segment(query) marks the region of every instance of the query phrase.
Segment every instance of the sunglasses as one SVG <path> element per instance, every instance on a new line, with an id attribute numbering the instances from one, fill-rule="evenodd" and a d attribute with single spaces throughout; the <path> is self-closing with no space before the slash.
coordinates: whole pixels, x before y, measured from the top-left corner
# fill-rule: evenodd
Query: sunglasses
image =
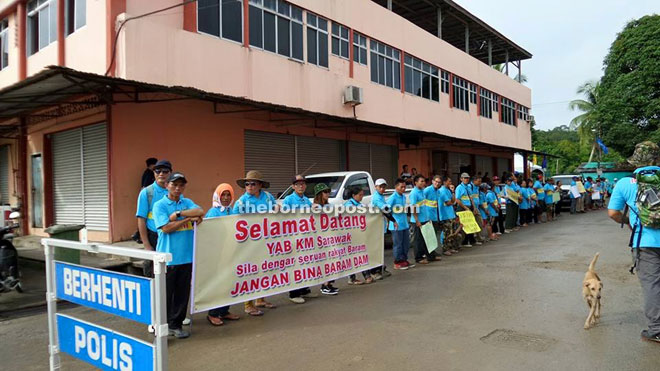
<path id="1" fill-rule="evenodd" d="M 247 187 L 248 186 L 255 186 L 260 183 L 252 181 L 250 182 L 246 182 L 243 184 Z"/>
<path id="2" fill-rule="evenodd" d="M 321 192 L 323 193 L 330 193 L 330 190 L 325 190 L 323 191 Z"/>
<path id="3" fill-rule="evenodd" d="M 165 168 L 159 168 L 161 169 L 156 169 L 153 171 L 157 174 L 165 173 L 164 174 L 170 173 L 170 170 Z"/>

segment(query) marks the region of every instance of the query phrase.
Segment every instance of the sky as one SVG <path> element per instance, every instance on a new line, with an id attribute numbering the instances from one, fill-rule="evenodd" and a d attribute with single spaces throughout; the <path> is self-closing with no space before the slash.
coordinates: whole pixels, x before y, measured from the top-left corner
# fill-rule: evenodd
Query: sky
<path id="1" fill-rule="evenodd" d="M 532 89 L 532 112 L 536 121 L 536 128 L 546 130 L 562 125 L 567 125 L 579 113 L 568 108 L 568 101 L 582 97 L 576 93 L 577 87 L 587 81 L 600 79 L 603 73 L 603 61 L 617 35 L 629 21 L 650 14 L 660 14 L 660 0 L 557 0 L 553 1 L 531 0 L 453 0 L 487 23 L 511 40 L 533 54 L 532 60 L 522 61 L 522 72 L 528 79 L 527 85 Z M 509 71 L 511 77 L 517 75 L 517 69 L 510 64 Z"/>

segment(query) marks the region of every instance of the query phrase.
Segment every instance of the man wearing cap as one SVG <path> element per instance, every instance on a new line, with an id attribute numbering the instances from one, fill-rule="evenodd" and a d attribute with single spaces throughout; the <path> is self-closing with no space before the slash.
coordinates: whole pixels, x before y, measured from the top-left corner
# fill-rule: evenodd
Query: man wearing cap
<path id="1" fill-rule="evenodd" d="M 186 315 L 186 311 L 190 294 L 194 238 L 194 223 L 200 224 L 205 211 L 191 200 L 182 196 L 188 181 L 182 173 L 174 172 L 169 177 L 167 181 L 167 195 L 155 203 L 153 209 L 154 221 L 159 234 L 156 250 L 160 252 L 167 252 L 172 254 L 172 260 L 167 263 L 166 284 L 167 317 L 169 329 L 169 334 L 179 338 L 186 338 L 191 334 L 181 328 Z"/>
<path id="2" fill-rule="evenodd" d="M 236 201 L 232 210 L 232 214 L 266 213 L 280 210 L 279 209 L 274 197 L 268 192 L 263 189 L 269 188 L 270 183 L 264 180 L 262 174 L 259 171 L 253 170 L 247 172 L 245 178 L 236 180 L 238 186 L 245 189 L 245 193 Z M 245 312 L 253 316 L 258 316 L 264 314 L 256 307 L 275 308 L 275 305 L 262 298 L 255 301 L 246 301 L 244 307 Z"/>
<path id="3" fill-rule="evenodd" d="M 158 230 L 154 222 L 153 209 L 155 203 L 167 195 L 167 181 L 172 170 L 172 164 L 167 160 L 161 160 L 154 165 L 153 170 L 155 181 L 150 185 L 141 190 L 138 197 L 136 215 L 139 234 L 146 250 L 154 250 L 157 244 L 158 238 Z M 153 275 L 153 262 L 145 262 L 144 272 L 145 276 L 150 277 Z"/>
<path id="4" fill-rule="evenodd" d="M 461 210 L 456 211 L 473 211 L 472 206 L 471 196 L 469 184 L 470 182 L 470 176 L 466 173 L 461 173 L 461 183 L 456 188 L 455 193 L 456 203 Z M 467 247 L 471 247 L 475 240 L 474 234 L 466 234 L 463 242 L 463 246 Z"/>
<path id="5" fill-rule="evenodd" d="M 493 230 L 494 234 L 498 235 L 502 235 L 504 232 L 504 215 L 502 207 L 500 203 L 500 199 L 507 197 L 504 189 L 504 185 L 501 184 L 501 179 L 497 176 L 492 177 L 493 185 L 493 191 L 495 194 L 498 207 L 497 208 L 497 214 L 492 216 L 496 217 L 493 225 Z"/>
<path id="6" fill-rule="evenodd" d="M 641 285 L 644 298 L 644 312 L 648 326 L 641 333 L 642 340 L 660 343 L 660 229 L 641 225 L 638 215 L 640 211 L 637 206 L 638 200 L 638 179 L 642 180 L 644 175 L 657 177 L 660 173 L 660 167 L 656 166 L 660 163 L 660 149 L 654 142 L 647 141 L 637 144 L 633 154 L 627 161 L 638 169 L 634 170 L 635 177 L 626 177 L 617 182 L 613 191 L 609 204 L 608 216 L 618 223 L 628 222 L 633 230 L 631 239 L 636 270 Z M 625 211 L 626 206 L 630 209 L 629 221 L 626 220 Z M 649 190 L 654 191 L 652 187 L 646 184 Z"/>
<path id="7" fill-rule="evenodd" d="M 292 180 L 292 185 L 294 192 L 286 197 L 284 199 L 282 203 L 282 210 L 305 211 L 309 212 L 312 205 L 311 201 L 306 197 L 305 192 L 307 188 L 307 185 L 305 177 L 301 175 L 295 175 Z M 311 293 L 310 288 L 299 288 L 289 292 L 289 298 L 293 303 L 300 304 L 306 303 L 303 296 Z"/>
<path id="8" fill-rule="evenodd" d="M 483 221 L 482 214 L 480 209 L 485 203 L 485 197 L 482 201 L 480 191 L 481 181 L 482 181 L 480 176 L 474 176 L 472 181 L 469 185 L 470 195 L 472 203 L 475 220 L 482 230 L 474 234 L 476 241 L 476 245 L 482 245 L 485 240 L 482 234 L 483 232 Z"/>
<path id="9" fill-rule="evenodd" d="M 439 204 L 440 194 L 440 190 L 442 186 L 442 181 L 440 175 L 435 175 L 432 180 L 432 184 L 426 187 L 424 191 L 426 213 L 434 228 L 439 246 L 441 241 L 442 229 L 442 225 L 441 221 L 445 219 L 441 213 L 442 209 Z M 450 251 L 444 249 L 443 254 L 448 256 L 452 255 Z"/>

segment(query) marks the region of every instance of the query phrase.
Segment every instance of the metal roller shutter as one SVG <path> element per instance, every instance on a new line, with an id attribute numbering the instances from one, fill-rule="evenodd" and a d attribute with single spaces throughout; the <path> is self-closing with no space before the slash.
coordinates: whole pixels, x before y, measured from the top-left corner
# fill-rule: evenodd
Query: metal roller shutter
<path id="1" fill-rule="evenodd" d="M 310 174 L 341 171 L 346 168 L 342 165 L 342 157 L 341 152 L 342 148 L 342 144 L 339 140 L 313 137 L 305 137 L 297 136 L 296 141 L 297 173 Z"/>
<path id="2" fill-rule="evenodd" d="M 349 171 L 364 171 L 371 172 L 371 151 L 369 143 L 349 142 L 349 153 L 348 157 L 349 167 Z"/>
<path id="3" fill-rule="evenodd" d="M 498 176 L 500 176 L 505 172 L 511 173 L 511 170 L 509 164 L 509 159 L 503 158 L 498 158 Z"/>
<path id="4" fill-rule="evenodd" d="M 394 146 L 372 144 L 371 149 L 372 169 L 371 174 L 374 179 L 383 178 L 388 182 L 388 188 L 394 188 L 394 182 L 397 177 L 397 171 L 398 153 Z"/>
<path id="5" fill-rule="evenodd" d="M 492 158 L 487 156 L 475 156 L 476 166 L 477 170 L 476 168 L 477 173 L 481 172 L 481 175 L 484 176 L 487 174 L 490 179 L 493 175 Z"/>
<path id="6" fill-rule="evenodd" d="M 0 146 L 0 204 L 5 205 L 9 205 L 9 180 L 10 176 L 9 153 L 9 145 Z"/>
<path id="7" fill-rule="evenodd" d="M 454 182 L 458 182 L 460 175 L 460 167 L 470 166 L 470 154 L 450 152 L 448 154 L 448 174 Z M 473 173 L 469 175 L 474 175 Z"/>
<path id="8" fill-rule="evenodd" d="M 246 130 L 244 136 L 244 144 L 245 150 L 244 154 L 245 170 L 257 170 L 261 172 L 266 180 L 271 184 L 269 191 L 275 196 L 280 192 L 284 191 L 290 185 L 291 179 L 295 174 L 295 160 L 294 137 L 290 135 Z"/>
<path id="9" fill-rule="evenodd" d="M 81 159 L 82 130 L 76 129 L 55 134 L 52 136 L 53 174 L 54 212 L 55 224 L 79 224 L 83 223 L 83 218 L 82 166 Z"/>
<path id="10" fill-rule="evenodd" d="M 108 175 L 107 154 L 107 129 L 105 124 L 99 124 L 82 128 L 83 179 L 84 209 L 84 217 L 87 228 L 91 230 L 108 231 L 108 221 L 109 199 L 107 173 Z"/>
<path id="11" fill-rule="evenodd" d="M 89 230 L 107 231 L 109 226 L 108 209 L 108 198 L 107 133 L 105 123 L 90 126 L 57 133 L 52 136 L 53 174 L 54 212 L 55 224 L 85 224 Z"/>

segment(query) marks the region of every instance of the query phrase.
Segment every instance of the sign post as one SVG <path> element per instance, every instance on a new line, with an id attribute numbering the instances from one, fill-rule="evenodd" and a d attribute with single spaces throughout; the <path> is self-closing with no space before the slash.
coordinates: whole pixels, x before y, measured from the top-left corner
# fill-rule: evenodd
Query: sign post
<path id="1" fill-rule="evenodd" d="M 47 298 L 49 334 L 49 361 L 51 370 L 60 370 L 60 353 L 64 352 L 100 368 L 135 370 L 149 369 L 158 370 L 167 370 L 167 336 L 165 276 L 167 262 L 171 261 L 171 254 L 121 247 L 83 243 L 49 238 L 41 240 L 46 258 Z M 56 261 L 54 260 L 54 247 L 60 247 L 88 251 L 94 253 L 104 253 L 154 261 L 154 279 L 146 278 Z M 155 336 L 153 345 L 104 327 L 69 316 L 57 313 L 57 299 L 65 300 L 136 321 L 153 327 Z"/>

